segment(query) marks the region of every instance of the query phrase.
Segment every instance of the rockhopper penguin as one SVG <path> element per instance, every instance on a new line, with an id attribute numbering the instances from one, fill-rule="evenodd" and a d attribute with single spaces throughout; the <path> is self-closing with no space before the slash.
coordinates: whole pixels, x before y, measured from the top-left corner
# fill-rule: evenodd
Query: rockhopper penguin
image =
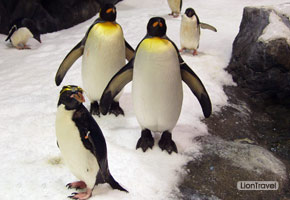
<path id="1" fill-rule="evenodd" d="M 56 121 L 55 125 L 57 141 L 58 146 L 61 152 L 61 155 L 65 163 L 71 171 L 80 181 L 67 184 L 67 188 L 86 189 L 86 192 L 74 193 L 69 198 L 82 200 L 90 198 L 94 187 L 100 183 L 108 183 L 112 188 L 127 192 L 112 176 L 109 170 L 108 164 L 106 142 L 101 130 L 96 122 L 89 112 L 82 103 L 84 102 L 83 91 L 80 87 L 69 85 L 62 88 L 60 94 L 56 116 Z"/>

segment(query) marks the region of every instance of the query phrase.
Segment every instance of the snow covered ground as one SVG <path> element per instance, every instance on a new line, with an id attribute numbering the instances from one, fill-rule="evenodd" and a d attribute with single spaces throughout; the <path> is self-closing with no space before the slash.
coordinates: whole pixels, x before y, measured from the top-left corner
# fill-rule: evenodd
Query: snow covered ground
<path id="1" fill-rule="evenodd" d="M 65 184 L 76 180 L 60 159 L 59 150 L 56 145 L 55 130 L 54 126 L 57 100 L 61 87 L 56 87 L 54 77 L 59 65 L 67 53 L 81 40 L 90 24 L 95 20 L 97 16 L 87 21 L 69 29 L 42 35 L 42 45 L 30 39 L 31 50 L 20 50 L 14 49 L 4 42 L 6 36 L 0 34 L 0 79 L 2 96 L 0 96 L 1 109 L 0 114 L 0 129 L 1 135 L 0 142 L 0 189 L 1 199 L 44 199 L 57 200 L 64 199 L 74 191 L 66 189 Z M 100 118 L 95 118 L 99 124 L 107 141 L 109 165 L 112 174 L 118 182 L 128 190 L 128 194 L 112 189 L 107 185 L 100 185 L 95 188 L 92 199 L 146 200 L 174 199 L 174 192 L 178 192 L 178 185 L 180 175 L 185 173 L 184 166 L 189 159 L 199 156 L 200 145 L 192 139 L 196 137 L 208 134 L 206 125 L 200 121 L 203 117 L 199 103 L 185 84 L 184 87 L 184 98 L 182 112 L 177 125 L 172 133 L 180 154 L 169 155 L 165 152 L 161 152 L 156 143 L 153 149 L 145 153 L 134 149 L 141 131 L 134 114 L 131 96 L 131 87 L 129 83 L 121 99 L 121 105 L 126 113 L 125 117 L 104 116 Z M 217 28 L 217 33 L 206 30 L 202 30 L 199 52 L 198 57 L 185 53 L 181 55 L 200 78 L 204 84 L 210 96 L 215 113 L 223 106 L 227 104 L 227 98 L 221 88 L 225 85 L 233 85 L 231 76 L 224 70 L 230 59 L 233 41 L 238 32 L 244 6 L 257 6 L 279 4 L 289 0 L 261 0 L 257 1 L 249 0 L 184 0 L 182 12 L 188 7 L 193 7 L 199 16 L 200 21 L 211 24 Z M 154 16 L 165 17 L 168 27 L 167 35 L 179 46 L 179 30 L 181 18 L 173 18 L 167 15 L 170 11 L 166 0 L 159 1 L 153 0 L 140 1 L 136 0 L 125 0 L 117 5 L 117 22 L 122 26 L 126 40 L 135 48 L 146 33 L 146 26 L 149 19 Z M 69 70 L 61 86 L 69 84 L 81 85 L 81 59 Z M 156 142 L 161 135 L 155 134 Z"/>

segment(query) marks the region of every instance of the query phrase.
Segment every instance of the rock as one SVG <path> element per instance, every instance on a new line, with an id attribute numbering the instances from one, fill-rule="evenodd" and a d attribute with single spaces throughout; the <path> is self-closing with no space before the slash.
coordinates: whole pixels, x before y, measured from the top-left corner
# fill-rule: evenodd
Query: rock
<path id="1" fill-rule="evenodd" d="M 100 8 L 100 3 L 110 3 L 117 4 L 120 0 L 57 0 L 42 1 L 40 0 L 0 0 L 0 33 L 4 34 L 8 34 L 10 27 L 14 21 L 20 18 L 28 18 L 33 20 L 36 24 L 41 34 L 45 33 L 52 32 L 64 29 L 71 27 L 88 19 L 96 15 Z"/>
<path id="2" fill-rule="evenodd" d="M 263 7 L 259 8 L 247 7 L 244 9 L 243 18 L 240 26 L 240 30 L 234 41 L 232 56 L 226 71 L 232 74 L 234 81 L 238 83 L 239 86 L 247 89 L 253 96 L 253 100 L 257 102 L 264 102 L 272 104 L 282 104 L 286 106 L 290 106 L 290 39 L 290 27 L 289 16 L 287 16 L 277 8 L 284 7 L 289 9 L 290 3 L 276 7 Z M 274 29 L 278 33 L 273 32 Z"/>

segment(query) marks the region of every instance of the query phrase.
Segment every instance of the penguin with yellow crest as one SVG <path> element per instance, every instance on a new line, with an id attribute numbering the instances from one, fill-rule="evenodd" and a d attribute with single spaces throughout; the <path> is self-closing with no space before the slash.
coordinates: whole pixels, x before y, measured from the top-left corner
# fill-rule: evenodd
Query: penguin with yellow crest
<path id="1" fill-rule="evenodd" d="M 186 83 L 197 98 L 202 108 L 205 117 L 209 117 L 212 109 L 210 99 L 204 86 L 198 77 L 182 59 L 176 46 L 166 35 L 166 24 L 164 19 L 160 17 L 154 17 L 149 20 L 147 27 L 147 34 L 137 47 L 135 57 L 116 74 L 111 80 L 107 86 L 102 96 L 100 106 L 100 111 L 104 114 L 106 114 L 110 105 L 114 98 L 122 89 L 126 84 L 132 81 L 132 91 L 134 110 L 138 121 L 142 129 L 141 136 L 137 143 L 136 149 L 140 148 L 145 152 L 148 148 L 152 148 L 154 144 L 154 139 L 151 132 L 161 132 L 162 136 L 158 143 L 159 147 L 163 150 L 166 150 L 170 155 L 173 151 L 177 153 L 177 148 L 175 143 L 172 139 L 172 131 L 176 124 L 180 115 L 183 97 L 182 80 Z"/>
<path id="2" fill-rule="evenodd" d="M 99 108 L 99 102 L 103 91 L 108 83 L 115 73 L 119 71 L 126 63 L 126 59 L 129 61 L 134 55 L 134 50 L 124 38 L 123 32 L 121 26 L 116 21 L 116 7 L 112 4 L 104 4 L 100 11 L 99 17 L 89 28 L 84 37 L 68 54 L 60 65 L 55 78 L 56 86 L 60 85 L 66 73 L 77 59 L 81 56 L 83 56 L 82 61 L 82 80 L 83 88 L 91 103 L 90 109 L 90 113 L 96 115 L 100 115 Z M 115 114 L 117 116 L 124 113 L 118 102 L 120 94 L 113 101 L 109 110 L 109 113 Z"/>

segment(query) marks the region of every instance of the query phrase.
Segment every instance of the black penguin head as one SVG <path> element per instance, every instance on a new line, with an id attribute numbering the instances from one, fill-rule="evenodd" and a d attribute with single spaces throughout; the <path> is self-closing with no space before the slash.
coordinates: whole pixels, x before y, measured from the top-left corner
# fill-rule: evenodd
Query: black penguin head
<path id="1" fill-rule="evenodd" d="M 162 37 L 166 35 L 167 25 L 166 27 L 165 19 L 160 17 L 154 17 L 150 19 L 147 25 L 147 34 L 154 37 Z"/>
<path id="2" fill-rule="evenodd" d="M 117 15 L 116 11 L 116 7 L 112 4 L 105 4 L 101 7 L 100 12 L 100 18 L 105 21 L 107 21 L 114 22 L 116 19 L 116 15 Z"/>
<path id="3" fill-rule="evenodd" d="M 33 35 L 33 39 L 34 37 L 37 41 L 41 43 L 40 34 L 40 32 L 37 27 L 34 21 L 30 19 L 26 18 L 24 18 L 23 20 L 22 18 L 21 24 L 23 27 L 27 27 L 31 32 Z"/>
<path id="4" fill-rule="evenodd" d="M 196 14 L 193 8 L 187 8 L 185 12 L 186 16 L 190 18 L 194 15 L 196 15 Z"/>
<path id="5" fill-rule="evenodd" d="M 67 85 L 69 86 L 64 86 L 60 92 L 59 103 L 58 101 L 58 106 L 62 104 L 66 106 L 64 107 L 68 110 L 72 110 L 78 108 L 85 100 L 83 94 L 83 89 L 77 86 L 71 85 Z"/>

